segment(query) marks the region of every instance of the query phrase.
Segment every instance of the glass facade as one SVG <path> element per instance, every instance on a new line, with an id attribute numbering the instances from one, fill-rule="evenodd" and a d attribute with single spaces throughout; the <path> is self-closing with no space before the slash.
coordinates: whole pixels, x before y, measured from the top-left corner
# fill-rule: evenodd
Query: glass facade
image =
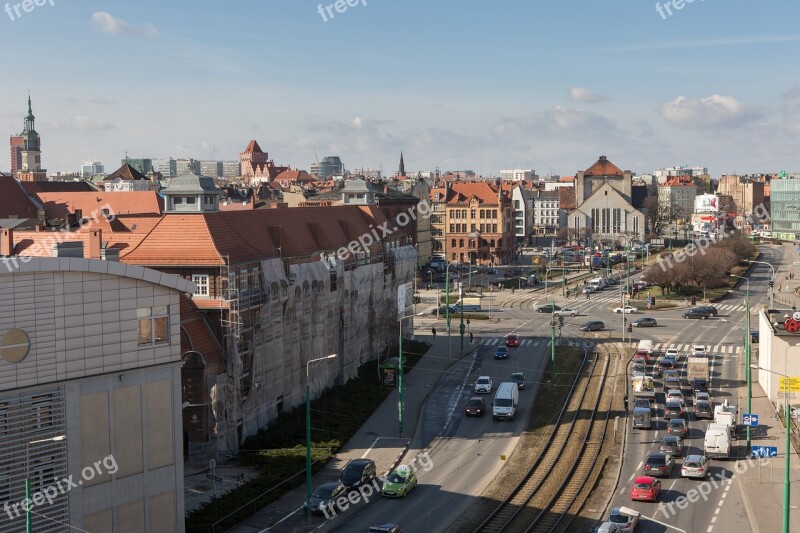
<path id="1" fill-rule="evenodd" d="M 771 222 L 773 236 L 783 239 L 793 240 L 800 237 L 800 179 L 773 179 L 770 184 Z"/>

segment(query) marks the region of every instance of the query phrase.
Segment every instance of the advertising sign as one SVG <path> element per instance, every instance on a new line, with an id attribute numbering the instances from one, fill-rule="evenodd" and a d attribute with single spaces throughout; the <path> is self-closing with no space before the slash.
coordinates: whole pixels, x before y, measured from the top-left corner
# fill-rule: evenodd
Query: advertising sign
<path id="1" fill-rule="evenodd" d="M 709 194 L 702 194 L 695 197 L 695 213 L 717 213 L 719 210 L 718 196 Z"/>

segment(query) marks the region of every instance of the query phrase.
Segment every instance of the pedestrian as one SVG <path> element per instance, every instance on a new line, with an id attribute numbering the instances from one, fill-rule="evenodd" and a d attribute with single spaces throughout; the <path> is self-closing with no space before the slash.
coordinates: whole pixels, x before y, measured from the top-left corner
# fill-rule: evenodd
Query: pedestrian
<path id="1" fill-rule="evenodd" d="M 435 327 L 432 327 L 432 335 L 435 340 L 436 337 L 436 331 Z"/>
<path id="2" fill-rule="evenodd" d="M 624 403 L 626 415 L 628 414 L 629 407 L 628 406 L 628 397 L 627 393 L 624 397 Z"/>
<path id="3" fill-rule="evenodd" d="M 514 294 L 515 290 L 516 289 L 512 287 L 512 296 Z"/>
<path id="4" fill-rule="evenodd" d="M 473 339 L 474 337 L 472 332 L 470 332 L 469 335 L 470 340 L 470 344 L 472 344 L 473 343 Z"/>
<path id="5" fill-rule="evenodd" d="M 586 292 L 586 300 L 589 300 L 590 298 L 590 293 L 588 292 Z"/>

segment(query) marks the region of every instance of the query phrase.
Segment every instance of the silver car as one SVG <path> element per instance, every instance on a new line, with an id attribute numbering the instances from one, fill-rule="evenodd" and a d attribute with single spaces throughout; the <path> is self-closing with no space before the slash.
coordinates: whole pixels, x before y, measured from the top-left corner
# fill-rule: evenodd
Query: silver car
<path id="1" fill-rule="evenodd" d="M 617 525 L 620 532 L 627 533 L 633 533 L 638 525 L 640 514 L 639 512 L 633 509 L 624 506 L 612 508 L 608 521 Z"/>
<path id="2" fill-rule="evenodd" d="M 685 478 L 704 479 L 710 475 L 710 461 L 708 457 L 703 455 L 688 455 L 685 459 L 681 469 L 681 476 Z"/>

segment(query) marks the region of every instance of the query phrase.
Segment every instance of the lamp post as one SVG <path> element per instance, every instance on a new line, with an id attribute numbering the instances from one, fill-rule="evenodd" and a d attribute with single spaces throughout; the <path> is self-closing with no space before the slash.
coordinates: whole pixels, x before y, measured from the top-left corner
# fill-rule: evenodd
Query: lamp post
<path id="1" fill-rule="evenodd" d="M 790 533 L 789 521 L 790 499 L 790 461 L 791 453 L 790 428 L 791 414 L 789 404 L 789 377 L 786 373 L 782 374 L 759 366 L 752 363 L 751 368 L 760 370 L 783 377 L 784 381 L 784 393 L 785 407 L 784 412 L 786 436 L 785 449 L 785 461 L 783 507 L 783 533 Z M 794 345 L 787 345 L 785 355 L 785 366 L 788 366 L 788 350 L 793 346 L 800 346 L 799 343 Z"/>
<path id="2" fill-rule="evenodd" d="M 450 264 L 449 261 L 446 267 L 445 286 L 445 294 L 446 324 L 448 339 L 448 359 L 451 359 L 452 355 L 451 350 L 451 344 L 450 321 L 450 313 L 449 280 L 450 280 L 449 273 Z"/>
<path id="3" fill-rule="evenodd" d="M 745 305 L 745 337 L 744 342 L 745 364 L 745 369 L 747 388 L 747 413 L 751 412 L 752 389 L 751 372 L 751 342 L 750 319 L 749 296 L 749 278 L 741 276 L 733 275 L 731 276 L 743 279 L 747 282 Z M 746 442 L 748 455 L 751 450 L 751 428 L 748 424 L 746 427 Z"/>
<path id="4" fill-rule="evenodd" d="M 771 270 L 772 279 L 773 283 L 770 289 L 770 309 L 774 309 L 774 283 L 776 280 L 776 275 L 775 268 L 769 263 L 765 261 L 746 260 L 746 262 L 758 264 L 763 264 L 769 266 Z"/>
<path id="5" fill-rule="evenodd" d="M 31 441 L 26 444 L 26 456 L 25 463 L 26 467 L 25 488 L 26 506 L 25 504 L 26 518 L 26 533 L 32 533 L 31 498 L 30 467 L 29 469 L 30 462 L 29 459 L 30 445 L 51 442 L 59 442 L 66 439 L 66 435 L 60 435 L 54 437 Z"/>
<path id="6" fill-rule="evenodd" d="M 554 299 L 551 303 L 551 359 L 552 365 L 553 379 L 555 379 L 556 370 L 555 357 L 555 304 Z"/>
<path id="7" fill-rule="evenodd" d="M 404 374 L 403 367 L 402 332 L 402 321 L 405 319 L 423 315 L 421 313 L 399 317 L 399 353 L 398 376 L 398 410 L 399 432 L 399 436 L 402 437 L 403 433 L 403 413 L 404 409 L 403 394 L 403 378 Z"/>
<path id="8" fill-rule="evenodd" d="M 310 392 L 309 369 L 310 364 L 312 363 L 337 357 L 337 354 L 332 354 L 327 356 L 310 360 L 307 362 L 306 369 L 306 503 L 305 507 L 307 520 L 311 518 L 311 506 L 310 502 L 311 496 L 311 425 Z"/>

